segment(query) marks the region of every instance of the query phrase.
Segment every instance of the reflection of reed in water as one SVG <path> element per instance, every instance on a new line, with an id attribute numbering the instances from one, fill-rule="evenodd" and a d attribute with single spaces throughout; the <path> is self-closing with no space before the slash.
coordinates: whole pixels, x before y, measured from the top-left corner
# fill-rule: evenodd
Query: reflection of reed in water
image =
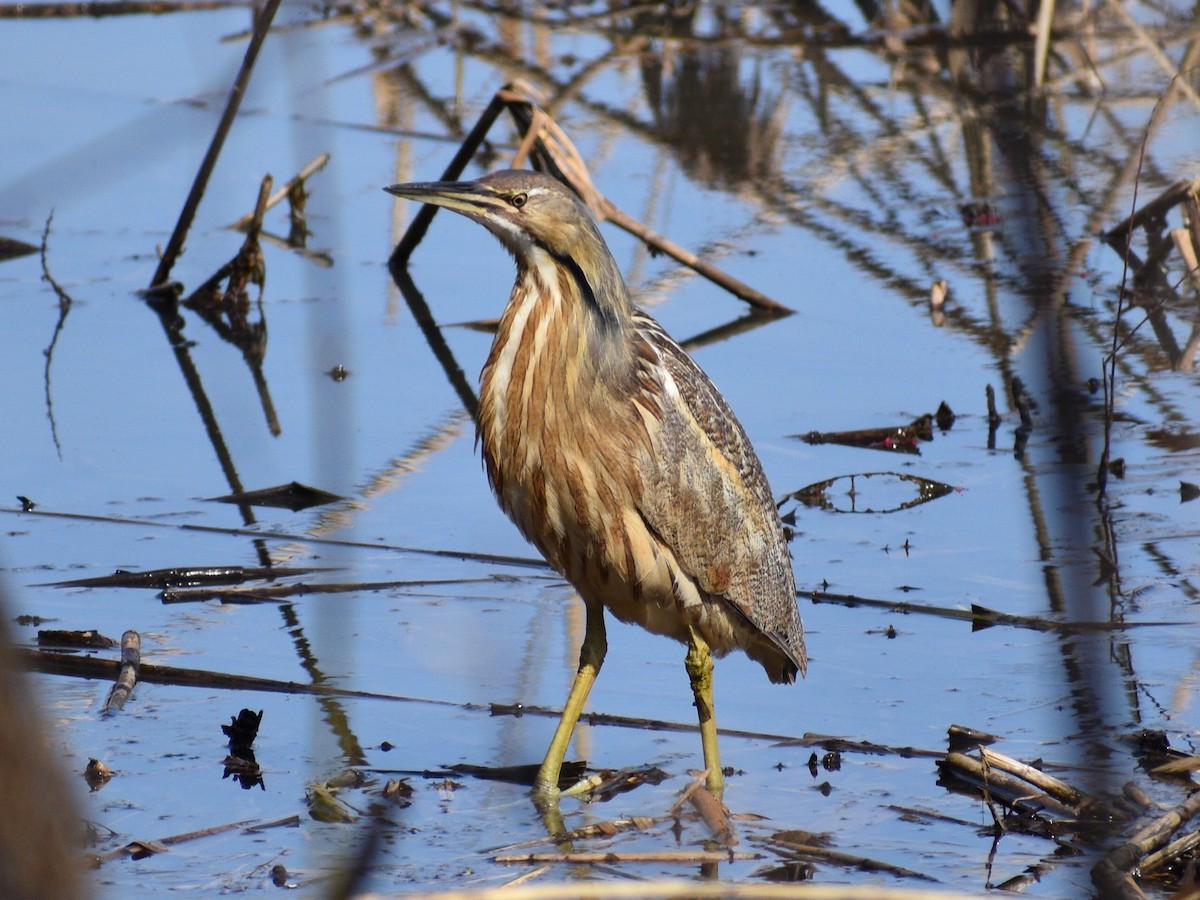
<path id="1" fill-rule="evenodd" d="M 646 95 L 660 138 L 673 149 L 682 168 L 693 178 L 707 185 L 735 186 L 743 182 L 777 176 L 779 167 L 779 148 L 783 117 L 779 113 L 779 95 L 764 91 L 759 64 L 755 63 L 743 79 L 743 61 L 737 45 L 699 45 L 686 47 L 669 47 L 645 56 L 641 68 Z"/>

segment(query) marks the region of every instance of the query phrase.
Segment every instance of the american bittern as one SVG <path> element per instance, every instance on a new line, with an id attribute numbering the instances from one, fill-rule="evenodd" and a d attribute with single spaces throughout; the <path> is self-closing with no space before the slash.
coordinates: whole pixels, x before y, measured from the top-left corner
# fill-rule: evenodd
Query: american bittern
<path id="1" fill-rule="evenodd" d="M 473 182 L 400 184 L 385 189 L 395 195 L 451 209 L 487 227 L 516 258 L 517 278 L 483 371 L 478 425 L 487 472 L 501 507 L 548 561 L 570 581 L 586 604 L 586 626 L 577 675 L 533 789 L 536 797 L 556 797 L 561 765 L 577 721 L 607 651 L 603 611 L 689 645 L 685 661 L 697 707 L 709 787 L 718 792 L 722 786 L 712 694 L 712 658 L 740 648 L 763 666 L 771 682 L 790 683 L 806 668 L 805 643 L 786 542 L 761 465 L 741 425 L 708 377 L 650 316 L 632 305 L 623 278 L 590 213 L 572 191 L 547 175 L 518 170 L 497 172 Z"/>

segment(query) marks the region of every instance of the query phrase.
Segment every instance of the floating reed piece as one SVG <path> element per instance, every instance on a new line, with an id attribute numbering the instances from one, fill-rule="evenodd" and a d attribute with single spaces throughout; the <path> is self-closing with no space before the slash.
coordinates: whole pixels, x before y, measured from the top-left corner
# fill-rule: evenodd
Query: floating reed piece
<path id="1" fill-rule="evenodd" d="M 973 748 L 976 757 L 965 751 L 951 750 L 938 764 L 943 776 L 961 782 L 982 792 L 988 798 L 1018 812 L 1040 814 L 1060 819 L 1111 820 L 1118 817 L 1117 812 L 1108 805 L 1042 770 L 984 746 L 980 745 Z"/>
<path id="2" fill-rule="evenodd" d="M 1086 829 L 1092 836 L 1114 834 L 1125 825 L 1159 811 L 1153 800 L 1134 784 L 1126 784 L 1121 795 L 1110 802 L 1099 800 L 1036 767 L 1020 762 L 981 745 L 968 752 L 953 750 L 937 763 L 943 779 L 980 792 L 985 799 L 1040 820 L 1049 820 L 1058 835 L 1064 826 L 1077 830 Z M 1200 812 L 1200 790 L 1194 790 L 1179 805 L 1147 822 L 1110 850 L 1093 868 L 1090 876 L 1103 897 L 1118 900 L 1147 900 L 1135 878 L 1159 876 L 1167 868 L 1193 858 L 1200 845 L 1200 829 L 1175 837 L 1176 833 Z"/>
<path id="3" fill-rule="evenodd" d="M 1173 834 L 1200 812 L 1200 791 L 1193 791 L 1182 803 L 1140 828 L 1124 842 L 1118 845 L 1093 867 L 1091 874 L 1093 883 L 1100 889 L 1102 896 L 1119 900 L 1145 900 L 1146 896 L 1133 879 L 1133 871 L 1144 877 L 1158 872 L 1189 854 L 1200 844 L 1200 832 L 1194 831 L 1175 840 L 1171 840 Z"/>
<path id="4" fill-rule="evenodd" d="M 140 665 L 140 633 L 130 630 L 124 633 L 121 640 L 121 663 L 116 682 L 110 690 L 102 711 L 103 715 L 110 715 L 122 709 L 136 684 Z"/>

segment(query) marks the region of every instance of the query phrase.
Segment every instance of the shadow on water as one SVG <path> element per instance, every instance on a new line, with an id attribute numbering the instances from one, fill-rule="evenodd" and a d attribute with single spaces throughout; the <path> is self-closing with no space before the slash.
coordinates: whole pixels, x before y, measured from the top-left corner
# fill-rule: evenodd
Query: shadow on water
<path id="1" fill-rule="evenodd" d="M 122 2 L 93 8 L 136 44 L 152 10 L 211 25 L 180 40 L 207 53 L 216 35 L 248 43 L 213 139 L 138 311 L 117 308 L 146 265 L 144 234 L 162 234 L 165 201 L 117 205 L 98 185 L 91 207 L 126 216 L 102 242 L 75 209 L 45 217 L 19 173 L 0 187 L 0 230 L 42 228 L 40 270 L 0 283 L 14 373 L 14 433 L 7 585 L 26 621 L 122 631 L 133 617 L 148 649 L 138 691 L 119 715 L 99 718 L 84 681 L 116 674 L 100 651 L 22 648 L 61 732 L 67 768 L 101 752 L 121 760 L 90 797 L 97 895 L 153 895 L 202 880 L 210 891 L 276 883 L 335 897 L 366 889 L 490 888 L 531 875 L 577 896 L 634 878 L 690 878 L 690 894 L 760 895 L 768 882 L 802 880 L 890 887 L 1019 888 L 1049 896 L 1164 896 L 1191 876 L 1193 829 L 1192 756 L 1171 746 L 1195 732 L 1196 527 L 1187 486 L 1197 464 L 1195 354 L 1200 338 L 1200 190 L 1193 174 L 1200 34 L 1182 10 L 1045 3 L 1026 14 L 999 2 L 862 4 L 836 15 L 811 4 L 508 8 L 413 3 L 305 12 L 271 30 L 275 2 L 241 35 L 244 10 Z M 699 756 L 675 649 L 625 629 L 574 747 L 592 758 L 593 790 L 547 837 L 522 785 L 552 723 L 582 635 L 581 608 L 495 513 L 468 441 L 485 338 L 444 323 L 495 316 L 509 283 L 445 222 L 392 209 L 392 277 L 408 315 L 362 299 L 383 296 L 380 185 L 504 167 L 515 154 L 563 174 L 602 219 L 635 292 L 727 386 L 785 503 L 815 667 L 787 698 L 733 660 L 717 676 L 734 820 L 686 775 Z M 206 438 L 158 444 L 105 407 L 90 426 L 78 386 L 94 368 L 75 336 L 140 335 L 147 311 L 157 318 L 183 387 L 139 386 L 162 431 Z M 209 178 L 223 166 L 262 180 L 260 148 L 289 143 L 311 163 L 287 184 L 290 236 L 268 235 L 269 175 L 231 257 L 232 191 Z M 210 769 L 226 752 L 207 731 L 266 706 L 238 798 L 214 795 Z M 317 484 L 323 503 L 255 505 L 258 488 L 320 480 L 314 455 L 352 466 L 353 484 Z M 355 358 L 319 368 L 331 320 L 354 332 Z M 37 35 L 76 34 L 78 9 L 45 6 Z M 313 271 L 334 268 L 350 297 L 313 296 Z M 152 576 L 162 604 L 138 604 L 150 583 L 105 577 L 129 564 Z M 192 257 L 227 259 L 208 274 L 175 275 L 186 240 Z M 53 335 L 42 357 L 21 352 L 29 320 Z M 874 502 L 880 475 L 920 497 Z M 131 513 L 93 511 L 129 482 Z M 147 341 L 129 350 L 137 365 L 170 367 Z M 893 428 L 941 402 L 959 415 Z M 320 430 L 333 406 L 353 415 L 354 429 Z M 233 496 L 236 522 L 194 497 Z M 74 162 L 95 137 L 82 130 L 60 159 Z M 45 172 L 45 159 L 29 157 L 0 170 Z M 986 388 L 1003 398 L 989 421 L 980 413 Z M 249 90 L 267 115 L 237 114 Z M 32 124 L 41 94 L 21 98 Z M 883 468 L 864 455 L 899 450 Z M 188 161 L 164 169 L 183 185 Z M 192 709 L 199 691 L 221 709 Z"/>

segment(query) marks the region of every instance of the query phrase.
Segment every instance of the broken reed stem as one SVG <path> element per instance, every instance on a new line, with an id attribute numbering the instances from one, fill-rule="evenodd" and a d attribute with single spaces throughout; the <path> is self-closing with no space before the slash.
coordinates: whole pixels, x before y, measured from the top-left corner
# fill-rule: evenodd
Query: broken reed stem
<path id="1" fill-rule="evenodd" d="M 954 775 L 984 791 L 1008 807 L 1027 812 L 1038 812 L 1043 810 L 1067 818 L 1074 818 L 1078 812 L 1076 808 L 1048 794 L 1022 778 L 1003 770 L 994 769 L 987 763 L 962 753 L 951 752 L 945 755 L 944 765 L 952 769 Z"/>
<path id="2" fill-rule="evenodd" d="M 102 715 L 109 715 L 122 709 L 136 684 L 140 665 L 140 633 L 130 630 L 124 633 L 121 640 L 121 655 L 122 659 L 119 672 L 115 682 L 109 693 L 102 710 Z"/>
<path id="3" fill-rule="evenodd" d="M 1107 858 L 1119 871 L 1131 871 L 1142 858 L 1166 846 L 1172 834 L 1184 824 L 1200 812 L 1200 790 L 1191 793 L 1181 804 L 1144 826 L 1132 835 L 1129 840 L 1119 845 L 1109 853 Z"/>
<path id="4" fill-rule="evenodd" d="M 679 796 L 676 801 L 667 812 L 667 816 L 678 816 L 683 804 L 689 801 L 692 793 L 705 783 L 711 768 L 711 767 L 701 772 L 696 778 L 681 791 Z"/>
<path id="5" fill-rule="evenodd" d="M 184 243 L 225 140 L 233 124 L 259 52 L 282 0 L 269 0 L 255 21 L 254 32 L 219 123 L 196 175 L 173 232 L 163 253 L 147 291 L 152 293 L 164 290 L 173 267 L 183 249 Z"/>
<path id="6" fill-rule="evenodd" d="M 263 219 L 269 206 L 269 200 L 273 183 L 273 177 L 268 173 L 262 179 L 254 211 L 251 215 L 251 220 L 247 229 L 247 240 L 255 240 L 262 229 Z"/>
<path id="7" fill-rule="evenodd" d="M 298 815 L 292 815 L 270 821 L 247 820 L 238 822 L 233 822 L 198 830 L 165 837 L 155 840 L 135 840 L 103 854 L 88 856 L 89 860 L 96 865 L 127 855 L 146 852 L 157 853 L 165 851 L 168 847 L 241 829 L 244 834 L 251 834 L 275 827 L 298 827 L 300 823 Z"/>
<path id="8" fill-rule="evenodd" d="M 978 747 L 983 762 L 992 769 L 1003 771 L 1018 777 L 1037 787 L 1050 796 L 1076 810 L 1091 801 L 1084 793 L 1041 770 L 985 747 Z"/>
<path id="9" fill-rule="evenodd" d="M 734 847 L 739 841 L 725 805 L 702 783 L 689 794 L 689 801 L 708 829 L 714 841 L 726 848 Z"/>
<path id="10" fill-rule="evenodd" d="M 301 184 L 314 174 L 324 168 L 331 158 L 328 152 L 322 152 L 311 161 L 285 184 L 269 196 L 261 213 L 257 209 L 252 213 L 244 215 L 228 227 L 234 230 L 246 230 L 249 225 L 257 220 L 259 229 L 261 228 L 262 214 L 276 206 L 290 194 L 292 190 Z"/>
<path id="11" fill-rule="evenodd" d="M 1169 843 L 1161 849 L 1144 857 L 1138 867 L 1140 872 L 1144 876 L 1149 875 L 1170 864 L 1183 855 L 1192 851 L 1200 845 L 1200 831 L 1193 831 Z"/>
<path id="12" fill-rule="evenodd" d="M 989 428 L 995 430 L 999 425 L 1001 421 L 1001 417 L 997 409 L 995 399 L 995 391 L 991 384 L 986 384 L 985 390 Z"/>

